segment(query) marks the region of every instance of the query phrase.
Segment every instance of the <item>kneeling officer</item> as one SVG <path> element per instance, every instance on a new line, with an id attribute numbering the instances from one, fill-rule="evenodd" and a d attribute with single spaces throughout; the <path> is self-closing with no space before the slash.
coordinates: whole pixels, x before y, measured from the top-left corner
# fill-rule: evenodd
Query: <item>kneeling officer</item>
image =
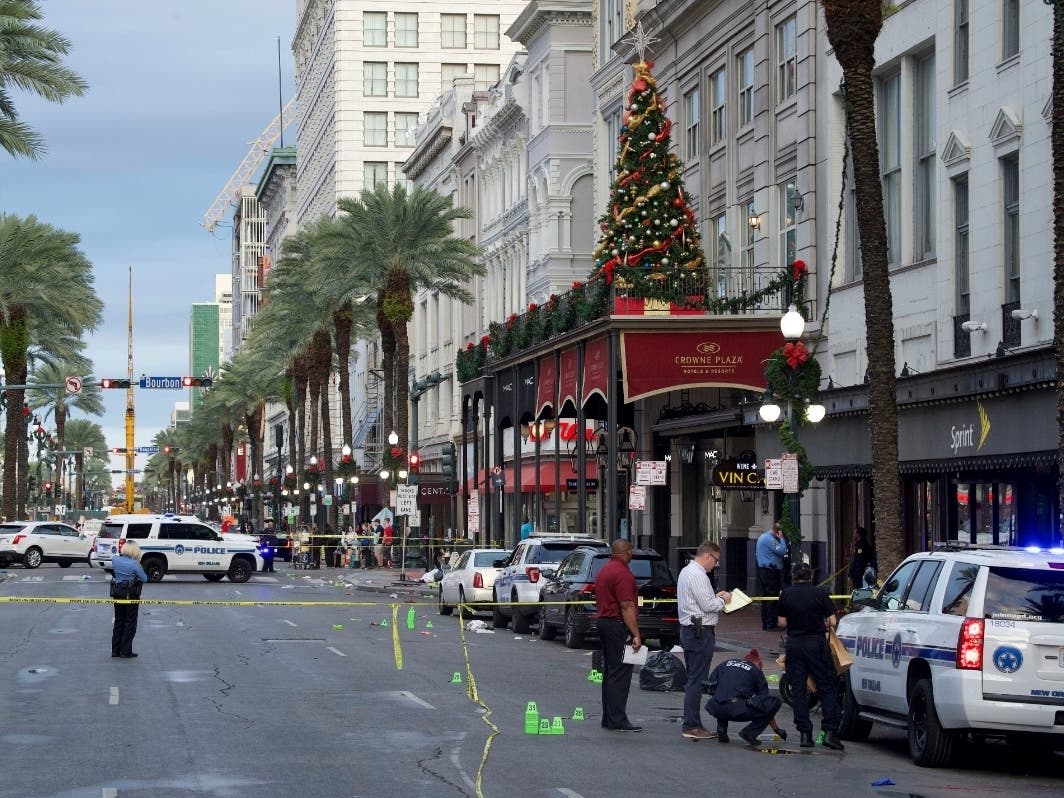
<path id="1" fill-rule="evenodd" d="M 742 659 L 730 659 L 718 665 L 709 678 L 707 687 L 714 694 L 706 704 L 707 711 L 717 719 L 717 740 L 721 743 L 730 742 L 727 733 L 729 721 L 747 721 L 748 725 L 738 735 L 751 746 L 759 745 L 758 736 L 771 723 L 776 730 L 774 718 L 781 706 L 781 699 L 769 693 L 768 685 L 761 668 L 761 659 L 757 649 L 753 649 Z M 785 732 L 777 732 L 785 740 Z"/>

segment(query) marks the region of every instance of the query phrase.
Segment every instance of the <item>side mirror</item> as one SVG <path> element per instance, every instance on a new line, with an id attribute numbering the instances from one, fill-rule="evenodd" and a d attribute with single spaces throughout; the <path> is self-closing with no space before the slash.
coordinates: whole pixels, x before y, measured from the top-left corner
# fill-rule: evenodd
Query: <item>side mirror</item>
<path id="1" fill-rule="evenodd" d="M 215 541 L 219 542 L 224 541 L 224 540 L 223 536 L 219 533 L 215 533 Z"/>
<path id="2" fill-rule="evenodd" d="M 862 588 L 853 590 L 851 596 L 850 603 L 856 606 L 867 607 L 875 606 L 874 591 L 867 588 Z"/>

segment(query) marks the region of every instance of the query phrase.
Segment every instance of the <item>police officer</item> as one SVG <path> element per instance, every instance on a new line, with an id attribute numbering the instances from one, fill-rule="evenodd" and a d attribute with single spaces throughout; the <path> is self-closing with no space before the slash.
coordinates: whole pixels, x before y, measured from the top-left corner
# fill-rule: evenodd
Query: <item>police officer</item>
<path id="1" fill-rule="evenodd" d="M 719 743 L 728 743 L 728 721 L 747 721 L 748 725 L 739 733 L 740 737 L 751 746 L 759 745 L 758 737 L 767 725 L 771 724 L 780 738 L 786 740 L 786 733 L 775 724 L 774 718 L 781 706 L 781 699 L 770 694 L 767 681 L 761 669 L 762 665 L 759 652 L 752 648 L 743 659 L 733 658 L 720 663 L 709 677 L 708 685 L 713 694 L 706 706 L 707 711 L 717 719 L 717 739 Z"/>
<path id="2" fill-rule="evenodd" d="M 786 650 L 786 674 L 791 686 L 793 712 L 802 747 L 814 747 L 806 686 L 808 676 L 812 676 L 822 707 L 822 727 L 825 747 L 841 751 L 844 747 L 838 736 L 841 712 L 836 689 L 837 678 L 826 635 L 829 626 L 833 628 L 836 623 L 836 608 L 827 591 L 812 584 L 812 569 L 808 564 L 800 563 L 793 567 L 793 585 L 783 590 L 778 605 L 778 624 L 787 631 Z"/>

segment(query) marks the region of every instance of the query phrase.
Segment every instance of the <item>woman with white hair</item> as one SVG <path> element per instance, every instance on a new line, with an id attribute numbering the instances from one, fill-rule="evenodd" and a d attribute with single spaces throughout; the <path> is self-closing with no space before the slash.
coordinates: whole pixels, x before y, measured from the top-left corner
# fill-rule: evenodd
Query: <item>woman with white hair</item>
<path id="1" fill-rule="evenodd" d="M 140 564 L 141 550 L 136 541 L 126 539 L 119 554 L 112 556 L 112 569 L 111 597 L 116 600 L 114 604 L 114 622 L 112 636 L 112 657 L 134 658 L 139 655 L 132 651 L 132 642 L 137 629 L 141 589 L 148 577 Z"/>

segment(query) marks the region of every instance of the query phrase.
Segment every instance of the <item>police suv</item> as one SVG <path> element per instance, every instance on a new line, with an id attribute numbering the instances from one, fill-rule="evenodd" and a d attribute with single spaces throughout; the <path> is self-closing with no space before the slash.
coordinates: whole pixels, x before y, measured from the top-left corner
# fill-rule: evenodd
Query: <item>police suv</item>
<path id="1" fill-rule="evenodd" d="M 915 765 L 936 767 L 948 764 L 957 745 L 968 735 L 1001 737 L 1047 749 L 1064 747 L 1064 550 L 952 544 L 906 558 L 877 592 L 854 590 L 853 602 L 862 608 L 841 618 L 837 633 L 855 661 L 842 680 L 843 720 L 839 735 L 852 740 L 867 740 L 874 722 L 907 729 L 910 754 Z"/>
<path id="2" fill-rule="evenodd" d="M 246 583 L 255 571 L 262 571 L 263 564 L 255 539 L 248 536 L 224 537 L 194 516 L 165 514 L 161 515 L 110 515 L 101 526 L 92 556 L 93 561 L 110 571 L 111 557 L 120 552 L 126 540 L 137 540 L 142 553 L 141 564 L 151 582 L 160 582 L 166 573 L 181 574 L 201 573 L 209 581 L 218 581 L 227 575 L 231 582 Z"/>

